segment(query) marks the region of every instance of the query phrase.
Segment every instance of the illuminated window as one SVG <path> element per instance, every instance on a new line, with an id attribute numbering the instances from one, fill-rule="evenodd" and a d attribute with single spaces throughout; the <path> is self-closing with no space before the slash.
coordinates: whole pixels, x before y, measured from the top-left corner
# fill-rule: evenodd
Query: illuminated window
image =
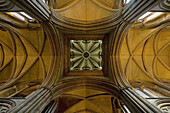
<path id="1" fill-rule="evenodd" d="M 143 89 L 143 91 L 147 93 L 149 95 L 155 98 L 159 97 L 153 92 L 147 89 Z"/>
<path id="2" fill-rule="evenodd" d="M 17 17 L 19 19 L 23 20 L 24 22 L 25 18 L 23 16 L 15 12 L 10 12 L 11 15 Z M 9 14 L 9 13 L 8 12 L 8 14 Z"/>
<path id="3" fill-rule="evenodd" d="M 162 14 L 164 13 L 160 12 L 155 12 L 155 13 L 149 16 L 146 20 L 147 21 L 148 21 L 155 18 L 156 17 L 157 17 Z"/>
<path id="4" fill-rule="evenodd" d="M 150 12 L 148 12 L 146 13 L 139 18 L 139 19 L 143 19 L 152 13 Z"/>
<path id="5" fill-rule="evenodd" d="M 13 17 L 26 22 L 26 21 L 31 22 L 35 22 L 35 19 L 30 16 L 24 12 L 7 12 L 5 13 Z"/>
<path id="6" fill-rule="evenodd" d="M 124 3 L 127 4 L 132 0 L 124 0 Z"/>
<path id="7" fill-rule="evenodd" d="M 148 96 L 139 89 L 137 88 L 135 88 L 135 92 L 136 92 L 141 96 L 144 98 L 149 98 L 149 96 Z"/>
<path id="8" fill-rule="evenodd" d="M 146 13 L 140 17 L 137 21 L 138 22 L 143 22 L 144 21 L 145 22 L 153 19 L 161 15 L 162 14 L 164 13 L 161 12 L 148 12 Z"/>
<path id="9" fill-rule="evenodd" d="M 27 14 L 23 12 L 19 12 L 26 17 L 31 20 L 32 20 L 34 19 Z"/>
<path id="10" fill-rule="evenodd" d="M 45 3 L 48 4 L 48 0 L 41 0 Z"/>

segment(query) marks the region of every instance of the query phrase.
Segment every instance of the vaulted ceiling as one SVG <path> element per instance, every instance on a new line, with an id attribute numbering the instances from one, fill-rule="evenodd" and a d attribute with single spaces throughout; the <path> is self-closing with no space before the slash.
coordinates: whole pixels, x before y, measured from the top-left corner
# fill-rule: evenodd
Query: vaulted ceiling
<path id="1" fill-rule="evenodd" d="M 21 101 L 9 109 L 12 112 L 41 112 L 44 110 L 50 110 L 53 106 L 55 113 L 102 113 L 121 112 L 125 105 L 132 112 L 138 111 L 141 112 L 162 112 L 135 93 L 134 88 L 149 87 L 147 84 L 154 84 L 153 89 L 157 86 L 164 89 L 163 95 L 169 97 L 170 73 L 170 45 L 169 8 L 169 1 L 167 0 L 107 0 L 23 0 L 4 0 L 0 2 L 0 86 L 0 96 L 11 98 L 16 101 L 13 97 L 22 97 Z M 149 11 L 153 11 L 144 17 L 140 17 Z M 151 17 L 154 15 L 161 11 L 156 17 Z M 145 106 L 140 108 L 139 106 Z"/>

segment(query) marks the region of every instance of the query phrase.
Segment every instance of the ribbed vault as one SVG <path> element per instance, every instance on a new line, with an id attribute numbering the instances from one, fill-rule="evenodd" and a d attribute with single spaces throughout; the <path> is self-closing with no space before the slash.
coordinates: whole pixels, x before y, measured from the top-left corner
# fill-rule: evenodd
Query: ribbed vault
<path id="1" fill-rule="evenodd" d="M 70 43 L 71 44 L 70 51 L 71 52 L 70 55 L 70 66 L 71 64 L 70 69 L 73 70 L 101 70 L 102 68 L 102 40 L 71 40 Z"/>
<path id="2" fill-rule="evenodd" d="M 135 87 L 140 85 L 140 89 L 144 90 L 145 85 L 140 83 L 152 83 L 150 87 L 154 88 L 162 92 L 164 96 L 169 99 L 167 95 L 169 94 L 169 43 L 169 20 L 164 18 L 169 17 L 167 13 L 150 21 L 146 21 L 147 19 L 135 21 L 147 11 L 168 11 L 169 4 L 168 0 L 89 0 L 2 0 L 0 3 L 0 29 L 0 96 L 9 98 L 10 100 L 3 98 L 0 104 L 5 110 L 14 113 L 20 112 L 27 113 L 39 112 L 74 113 L 110 113 L 130 112 L 152 113 L 150 112 L 161 113 L 162 108 L 165 109 L 168 101 L 158 101 L 157 106 L 151 102 L 136 93 L 139 90 Z M 31 19 L 22 13 L 30 15 Z M 163 21 L 158 23 L 159 19 Z M 9 107 L 4 107 L 5 104 Z M 13 97 L 20 97 L 19 99 Z M 161 105 L 166 105 L 165 107 Z"/>
<path id="3" fill-rule="evenodd" d="M 149 29 L 139 29 L 131 28 L 126 36 L 122 45 L 120 56 L 122 67 L 122 71 L 131 83 L 136 82 L 154 82 L 152 81 L 159 82 L 164 81 L 165 83 L 169 81 L 169 54 L 169 46 L 170 48 L 169 41 L 170 41 L 169 36 L 169 26 L 167 25 L 162 25 L 161 27 L 148 30 Z"/>

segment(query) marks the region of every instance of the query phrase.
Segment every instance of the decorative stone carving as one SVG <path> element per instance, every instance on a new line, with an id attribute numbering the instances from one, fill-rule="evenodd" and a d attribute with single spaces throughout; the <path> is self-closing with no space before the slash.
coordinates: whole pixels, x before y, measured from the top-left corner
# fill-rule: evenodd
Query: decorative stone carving
<path id="1" fill-rule="evenodd" d="M 170 111 L 170 99 L 160 99 L 155 101 L 157 107 L 163 111 L 163 113 L 169 113 Z"/>
<path id="2" fill-rule="evenodd" d="M 71 62 L 70 70 L 101 70 L 102 68 L 102 40 L 71 40 L 70 43 L 71 44 L 70 51 L 71 52 L 70 55 L 70 64 Z"/>
<path id="3" fill-rule="evenodd" d="M 9 99 L 0 99 L 0 113 L 9 113 L 7 112 L 17 104 L 13 101 Z"/>
<path id="4" fill-rule="evenodd" d="M 13 3 L 9 0 L 0 0 L 0 11 L 6 11 L 11 9 L 16 5 Z"/>
<path id="5" fill-rule="evenodd" d="M 164 0 L 164 1 L 160 3 L 160 8 L 166 11 L 170 11 L 170 0 Z"/>

